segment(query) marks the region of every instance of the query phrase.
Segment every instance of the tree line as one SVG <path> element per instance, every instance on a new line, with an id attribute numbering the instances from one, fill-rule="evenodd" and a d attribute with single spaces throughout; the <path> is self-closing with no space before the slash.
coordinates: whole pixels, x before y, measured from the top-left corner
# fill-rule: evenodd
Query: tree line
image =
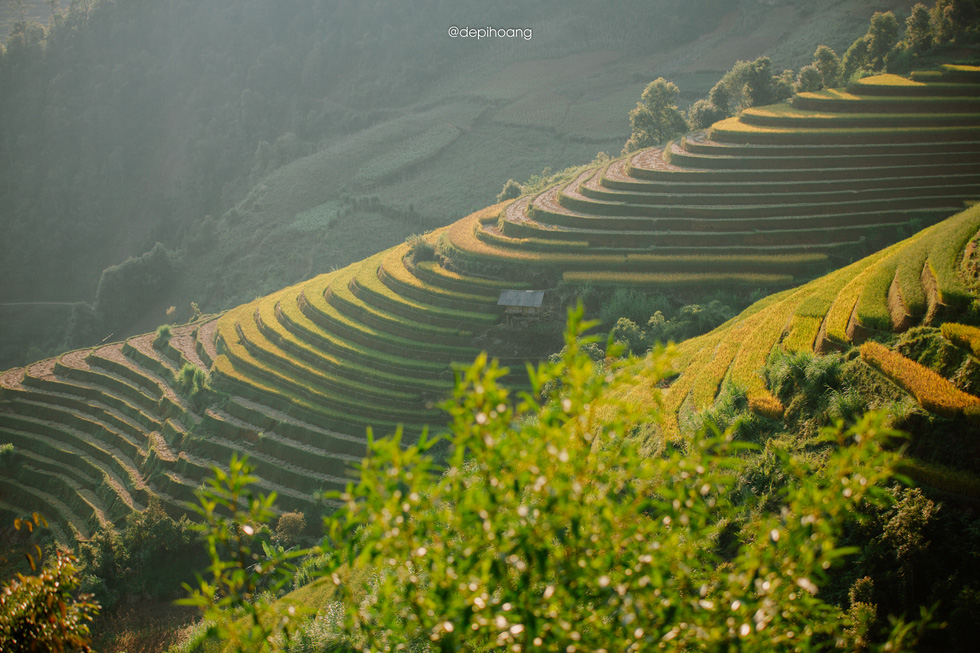
<path id="1" fill-rule="evenodd" d="M 659 144 L 688 130 L 703 130 L 719 120 L 736 115 L 746 108 L 771 104 L 787 100 L 795 93 L 816 91 L 845 85 L 856 78 L 883 72 L 905 73 L 920 65 L 927 65 L 932 57 L 980 42 L 980 4 L 975 0 L 939 0 L 930 8 L 920 3 L 913 6 L 903 25 L 893 12 L 877 12 L 872 16 L 866 33 L 855 40 L 841 57 L 830 47 L 821 44 L 815 51 L 813 61 L 798 70 L 773 71 L 770 57 L 761 57 L 753 61 L 738 61 L 711 90 L 708 97 L 696 100 L 686 112 L 677 107 L 678 86 L 662 77 L 650 83 L 643 92 L 640 101 L 629 115 L 632 133 L 624 148 L 624 153 Z"/>

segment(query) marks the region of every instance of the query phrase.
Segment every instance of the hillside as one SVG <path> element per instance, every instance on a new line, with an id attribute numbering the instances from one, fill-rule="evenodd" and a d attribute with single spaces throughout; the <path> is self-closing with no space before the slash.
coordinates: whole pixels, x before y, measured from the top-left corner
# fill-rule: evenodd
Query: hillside
<path id="1" fill-rule="evenodd" d="M 765 1 L 669 3 L 632 2 L 605 13 L 591 3 L 538 2 L 516 9 L 484 3 L 417 3 L 409 14 L 387 2 L 329 14 L 332 3 L 309 0 L 280 8 L 266 0 L 237 3 L 230 13 L 196 0 L 159 4 L 118 1 L 74 4 L 66 19 L 47 37 L 31 30 L 23 42 L 8 39 L 0 83 L 0 224 L 5 236 L 0 247 L 0 367 L 25 364 L 39 357 L 155 328 L 173 305 L 180 320 L 191 315 L 190 302 L 215 313 L 402 242 L 406 236 L 444 225 L 487 204 L 509 176 L 518 180 L 592 159 L 597 151 L 618 152 L 630 132 L 626 116 L 654 70 L 680 84 L 683 106 L 700 97 L 737 58 L 751 59 L 771 51 L 778 69 L 808 62 L 816 42 L 845 51 L 873 10 L 908 9 L 912 0 L 823 2 Z M 120 316 L 97 310 L 101 272 L 149 250 L 160 241 L 174 257 L 173 269 L 151 290 L 133 278 L 129 310 Z M 448 39 L 443 32 L 450 23 L 527 24 L 535 29 L 532 41 L 492 43 Z M 92 317 L 79 303 L 95 304 L 99 320 Z"/>
<path id="2" fill-rule="evenodd" d="M 712 332 L 677 345 L 677 375 L 664 394 L 666 420 L 659 430 L 669 440 L 699 428 L 705 420 L 716 420 L 723 427 L 731 425 L 733 395 L 744 397 L 742 410 L 758 419 L 746 432 L 790 428 L 800 419 L 822 413 L 843 417 L 871 408 L 886 408 L 892 415 L 892 425 L 913 435 L 907 472 L 919 481 L 977 499 L 980 482 L 975 457 L 963 453 L 974 449 L 980 414 L 980 370 L 976 357 L 977 328 L 956 323 L 961 319 L 976 322 L 977 298 L 976 251 L 980 229 L 980 204 L 848 266 L 799 287 L 769 296 Z M 850 383 L 825 378 L 800 397 L 801 378 L 787 378 L 786 374 L 815 375 L 814 354 L 849 364 Z M 845 398 L 851 402 L 845 411 L 828 409 L 824 393 L 834 394 L 840 403 L 849 388 L 860 393 Z M 638 384 L 628 399 L 643 405 L 642 384 Z"/>
<path id="3" fill-rule="evenodd" d="M 681 290 L 695 284 L 721 288 L 793 286 L 928 224 L 919 234 L 808 285 L 772 296 L 713 334 L 682 344 L 682 360 L 709 362 L 710 375 L 692 364 L 666 393 L 674 412 L 684 406 L 692 386 L 697 409 L 709 406 L 729 367 L 755 409 L 777 418 L 782 407 L 755 375 L 790 322 L 789 346 L 804 349 L 826 341 L 845 345 L 869 328 L 881 331 L 937 321 L 943 306 L 961 307 L 968 292 L 956 275 L 961 250 L 977 230 L 977 209 L 943 221 L 977 193 L 980 152 L 976 68 L 949 66 L 933 75 L 867 77 L 846 90 L 797 95 L 791 104 L 751 109 L 703 134 L 569 173 L 570 179 L 534 195 L 484 209 L 440 230 L 210 318 L 47 359 L 1 375 L 0 435 L 14 445 L 14 464 L 0 478 L 2 509 L 44 511 L 61 537 L 84 539 L 158 497 L 172 514 L 180 514 L 213 464 L 222 467 L 234 451 L 245 451 L 263 468 L 261 488 L 279 493 L 281 510 L 323 511 L 318 491 L 342 488 L 365 450 L 367 426 L 388 433 L 402 423 L 410 436 L 445 419 L 433 405 L 452 389 L 452 362 L 468 362 L 482 349 L 513 362 L 518 380 L 521 359 L 546 356 L 554 349 L 530 341 L 518 355 L 506 345 L 522 332 L 501 330 L 500 289 L 548 288 L 551 304 L 589 285 L 619 283 Z"/>

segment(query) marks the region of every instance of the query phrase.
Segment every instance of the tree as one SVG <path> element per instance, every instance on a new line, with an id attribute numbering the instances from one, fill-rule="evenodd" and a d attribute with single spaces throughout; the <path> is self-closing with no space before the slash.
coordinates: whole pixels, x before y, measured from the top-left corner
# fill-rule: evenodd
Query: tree
<path id="1" fill-rule="evenodd" d="M 709 100 L 727 115 L 740 112 L 748 107 L 769 104 L 791 95 L 791 71 L 787 79 L 787 70 L 777 76 L 771 75 L 771 60 L 767 57 L 762 57 L 751 62 L 739 60 L 722 78 L 709 94 Z"/>
<path id="2" fill-rule="evenodd" d="M 877 12 L 872 16 L 868 32 L 866 36 L 867 42 L 867 62 L 873 71 L 880 71 L 884 69 L 885 59 L 898 40 L 898 32 L 899 24 L 893 13 L 889 12 Z"/>
<path id="3" fill-rule="evenodd" d="M 790 69 L 784 69 L 780 75 L 774 75 L 772 78 L 772 96 L 770 102 L 782 102 L 791 98 L 794 92 L 794 71 Z"/>
<path id="4" fill-rule="evenodd" d="M 931 11 L 931 20 L 933 28 L 933 39 L 936 44 L 945 44 L 956 40 L 968 30 L 971 26 L 976 29 L 975 23 L 980 12 L 974 0 L 937 0 L 936 4 Z"/>
<path id="5" fill-rule="evenodd" d="M 719 120 L 723 119 L 725 116 L 721 109 L 712 104 L 710 100 L 702 98 L 695 102 L 690 108 L 688 112 L 688 119 L 691 130 L 701 130 L 706 129 Z"/>
<path id="6" fill-rule="evenodd" d="M 813 92 L 823 89 L 823 79 L 816 65 L 810 64 L 800 69 L 793 89 L 798 93 L 803 92 Z"/>
<path id="7" fill-rule="evenodd" d="M 679 91 L 677 86 L 661 77 L 649 84 L 642 93 L 641 100 L 629 114 L 631 126 L 631 136 L 624 147 L 624 153 L 659 144 L 676 135 L 685 131 L 687 126 L 683 116 L 677 107 L 676 102 Z"/>
<path id="8" fill-rule="evenodd" d="M 914 54 L 919 55 L 923 53 L 932 46 L 932 34 L 930 24 L 930 17 L 928 9 L 921 3 L 913 7 L 909 16 L 906 20 L 906 29 L 904 37 L 904 41 L 909 50 Z"/>
<path id="9" fill-rule="evenodd" d="M 813 64 L 820 73 L 822 81 L 823 88 L 832 88 L 837 86 L 840 78 L 841 68 L 841 61 L 833 49 L 825 45 L 820 45 L 815 52 Z"/>
<path id="10" fill-rule="evenodd" d="M 845 53 L 841 66 L 841 75 L 842 81 L 846 83 L 850 81 L 853 76 L 867 65 L 868 55 L 868 40 L 866 35 L 855 40 Z"/>
<path id="11" fill-rule="evenodd" d="M 516 198 L 520 196 L 522 192 L 522 188 L 519 183 L 512 179 L 509 179 L 503 186 L 501 191 L 496 198 L 498 202 Z"/>
<path id="12" fill-rule="evenodd" d="M 746 70 L 745 79 L 745 87 L 749 102 L 748 106 L 760 106 L 772 103 L 774 99 L 773 79 L 771 73 L 771 60 L 767 57 L 761 57 L 750 64 Z"/>
<path id="13" fill-rule="evenodd" d="M 726 117 L 732 115 L 732 110 L 731 106 L 732 96 L 727 84 L 724 83 L 724 80 L 720 80 L 711 90 L 708 97 L 709 102 L 714 106 Z"/>

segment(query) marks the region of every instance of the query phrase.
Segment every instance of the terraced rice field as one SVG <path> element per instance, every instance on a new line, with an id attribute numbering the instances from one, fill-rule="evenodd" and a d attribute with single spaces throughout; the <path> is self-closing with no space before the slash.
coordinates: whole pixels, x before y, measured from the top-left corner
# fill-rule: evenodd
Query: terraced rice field
<path id="1" fill-rule="evenodd" d="M 956 314 L 957 308 L 948 298 L 968 293 L 957 271 L 966 243 L 980 231 L 980 205 L 960 213 L 880 252 L 798 288 L 767 298 L 712 333 L 677 345 L 683 356 L 700 359 L 698 364 L 689 364 L 667 392 L 668 401 L 679 407 L 692 392 L 695 407 L 702 410 L 712 404 L 724 379 L 746 388 L 751 403 L 753 396 L 766 401 L 768 394 L 755 372 L 762 367 L 771 352 L 778 348 L 791 352 L 808 350 L 819 352 L 859 345 L 874 334 L 903 331 L 917 324 L 943 324 L 945 337 L 968 349 L 977 337 L 975 327 L 942 323 L 947 316 Z M 912 315 L 906 312 L 902 285 L 893 282 L 910 268 L 915 272 L 906 276 L 921 280 L 917 293 L 926 296 L 927 311 Z"/>
<path id="2" fill-rule="evenodd" d="M 600 284 L 676 288 L 762 287 L 779 291 L 715 332 L 679 345 L 685 369 L 666 392 L 667 432 L 677 435 L 683 410 L 707 408 L 728 379 L 745 386 L 753 409 L 777 417 L 783 409 L 756 373 L 774 347 L 794 351 L 851 346 L 876 332 L 935 322 L 971 297 L 956 272 L 963 245 L 980 227 L 980 207 L 944 220 L 980 194 L 980 86 L 974 76 L 952 69 L 920 80 L 866 79 L 846 90 L 799 95 L 790 106 L 753 110 L 672 144 L 614 160 L 534 195 L 488 207 L 424 237 L 438 254 L 431 260 L 415 260 L 406 244 L 194 324 L 177 327 L 169 340 L 156 347 L 154 333 L 64 355 L 0 374 L 0 443 L 13 443 L 16 463 L 0 471 L 0 511 L 42 511 L 59 537 L 85 539 L 97 528 L 113 525 L 157 495 L 170 512 L 181 515 L 212 465 L 223 466 L 233 452 L 247 452 L 259 465 L 263 491 L 277 491 L 281 510 L 319 511 L 318 490 L 342 488 L 364 452 L 368 427 L 385 434 L 401 427 L 410 438 L 444 419 L 437 405 L 453 387 L 452 364 L 470 362 L 487 343 L 484 334 L 501 320 L 500 290 Z M 806 281 L 892 241 L 901 227 L 919 234 L 801 287 Z M 205 374 L 216 392 L 196 399 L 179 379 Z M 502 361 L 516 370 L 511 380 L 521 379 L 524 361 Z M 975 333 L 959 330 L 948 337 L 976 342 Z M 638 381 L 637 398 L 650 389 Z"/>
<path id="3" fill-rule="evenodd" d="M 850 260 L 869 252 L 868 243 L 913 221 L 918 225 L 932 224 L 963 208 L 963 202 L 976 196 L 980 178 L 980 98 L 975 78 L 956 77 L 952 70 L 923 83 L 890 76 L 863 80 L 848 89 L 798 95 L 790 105 L 755 108 L 664 147 L 617 159 L 530 198 L 523 198 L 501 210 L 496 219 L 474 219 L 447 234 L 462 259 L 495 259 L 561 266 L 568 282 L 687 284 L 692 278 L 679 273 L 697 271 L 707 283 L 718 283 L 717 271 L 734 281 L 739 274 L 771 275 L 768 280 L 754 276 L 747 282 L 772 287 L 792 285 L 837 261 Z M 765 269 L 759 269 L 759 254 L 766 259 Z"/>
<path id="4" fill-rule="evenodd" d="M 845 350 L 858 346 L 861 359 L 931 413 L 951 420 L 951 431 L 980 432 L 980 397 L 966 393 L 951 380 L 868 338 L 903 331 L 917 325 L 941 326 L 943 337 L 975 358 L 980 354 L 980 328 L 948 321 L 961 315 L 965 298 L 977 295 L 967 287 L 959 269 L 968 243 L 980 234 L 980 205 L 975 205 L 886 249 L 835 272 L 796 288 L 768 297 L 712 332 L 677 345 L 679 374 L 665 392 L 666 418 L 660 429 L 667 438 L 682 438 L 682 425 L 691 422 L 696 412 L 712 407 L 726 382 L 745 390 L 752 411 L 770 418 L 781 418 L 783 407 L 767 388 L 759 371 L 772 353 L 781 350 L 787 352 Z M 951 492 L 973 496 L 980 481 L 966 472 L 945 470 L 911 458 L 902 471 L 919 480 Z M 905 296 L 914 295 L 922 304 L 910 312 Z M 633 400 L 644 403 L 650 399 L 641 394 Z"/>

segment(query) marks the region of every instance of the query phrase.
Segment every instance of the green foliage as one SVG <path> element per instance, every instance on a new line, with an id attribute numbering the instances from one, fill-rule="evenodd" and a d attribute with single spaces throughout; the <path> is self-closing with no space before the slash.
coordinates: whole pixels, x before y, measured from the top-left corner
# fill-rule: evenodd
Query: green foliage
<path id="1" fill-rule="evenodd" d="M 911 10 L 910 14 L 906 20 L 906 28 L 903 41 L 909 50 L 914 54 L 921 54 L 928 50 L 933 44 L 933 37 L 930 25 L 930 17 L 928 9 L 922 4 L 918 2 Z"/>
<path id="2" fill-rule="evenodd" d="M 746 391 L 733 383 L 724 383 L 713 405 L 696 416 L 695 424 L 702 430 L 712 429 L 725 433 L 737 441 L 757 444 L 765 441 L 776 429 L 777 423 L 770 419 L 750 410 Z"/>
<path id="3" fill-rule="evenodd" d="M 6 468 L 13 460 L 15 455 L 15 449 L 12 443 L 0 444 L 0 469 Z"/>
<path id="4" fill-rule="evenodd" d="M 837 86 L 840 77 L 841 67 L 841 62 L 834 50 L 825 45 L 821 45 L 815 50 L 813 64 L 817 69 L 821 77 L 823 88 L 832 88 Z"/>
<path id="5" fill-rule="evenodd" d="M 636 355 L 640 355 L 646 352 L 649 348 L 647 341 L 645 332 L 633 321 L 625 317 L 620 317 L 610 332 L 610 337 L 616 342 L 621 343 L 629 353 Z"/>
<path id="6" fill-rule="evenodd" d="M 723 79 L 714 85 L 709 93 L 708 100 L 710 104 L 718 108 L 725 118 L 730 116 L 733 110 L 731 105 L 732 99 L 732 94 L 727 83 Z"/>
<path id="7" fill-rule="evenodd" d="M 519 183 L 512 179 L 509 179 L 503 186 L 502 190 L 496 197 L 496 202 L 501 202 L 510 199 L 514 199 L 518 197 L 522 194 L 523 190 Z"/>
<path id="8" fill-rule="evenodd" d="M 644 90 L 641 96 L 641 100 L 630 113 L 631 136 L 623 148 L 624 153 L 632 152 L 647 147 L 660 144 L 672 137 L 687 130 L 687 124 L 676 104 L 679 91 L 677 86 L 661 77 L 650 83 Z"/>
<path id="9" fill-rule="evenodd" d="M 268 650 L 272 637 L 291 630 L 296 609 L 277 611 L 262 595 L 263 591 L 274 593 L 288 583 L 295 569 L 290 561 L 306 553 L 298 550 L 286 551 L 271 547 L 262 538 L 264 525 L 272 521 L 275 495 L 255 495 L 248 486 L 258 480 L 247 458 L 240 459 L 233 455 L 227 472 L 217 467 L 213 468 L 214 475 L 197 493 L 201 505 L 194 507 L 202 521 L 193 526 L 204 538 L 210 562 L 208 569 L 210 580 L 198 576 L 197 587 L 184 586 L 191 595 L 178 603 L 199 607 L 208 624 L 206 637 L 219 639 L 229 650 L 252 651 Z"/>
<path id="10" fill-rule="evenodd" d="M 156 598 L 166 598 L 178 588 L 180 579 L 188 577 L 187 570 L 195 566 L 198 543 L 187 520 L 175 521 L 167 515 L 158 499 L 153 498 L 145 510 L 128 514 L 121 532 L 114 529 L 101 529 L 78 547 L 82 589 L 93 594 L 100 604 L 107 608 L 112 608 L 126 597 L 140 597 L 146 595 Z"/>
<path id="11" fill-rule="evenodd" d="M 855 40 L 845 53 L 842 60 L 841 67 L 841 78 L 845 81 L 849 81 L 863 69 L 868 63 L 868 39 L 866 35 Z"/>
<path id="12" fill-rule="evenodd" d="M 176 376 L 175 386 L 178 391 L 189 400 L 194 408 L 199 410 L 209 404 L 214 399 L 214 392 L 207 374 L 204 370 L 189 362 L 184 364 Z"/>
<path id="13" fill-rule="evenodd" d="M 916 558 L 924 553 L 928 545 L 928 541 L 924 534 L 925 529 L 939 509 L 934 502 L 926 498 L 918 488 L 912 488 L 904 491 L 897 503 L 893 506 L 883 532 L 883 539 L 894 548 L 896 561 L 901 565 L 901 575 L 907 577 Z"/>
<path id="14" fill-rule="evenodd" d="M 692 115 L 690 121 L 692 125 L 709 125 L 714 121 L 739 113 L 748 107 L 767 105 L 787 99 L 792 96 L 795 89 L 793 70 L 785 70 L 775 76 L 771 70 L 771 60 L 767 57 L 761 57 L 753 61 L 739 60 L 710 91 L 706 104 L 695 103 L 691 110 L 698 106 L 698 120 Z M 710 122 L 705 121 L 710 117 L 714 117 Z"/>
<path id="15" fill-rule="evenodd" d="M 842 369 L 845 359 L 839 354 L 819 355 L 807 351 L 785 354 L 776 348 L 764 371 L 767 383 L 777 397 L 788 403 L 795 395 L 799 395 L 816 404 L 828 391 L 841 389 L 843 377 Z"/>
<path id="16" fill-rule="evenodd" d="M 771 60 L 767 57 L 762 57 L 752 62 L 740 62 L 725 76 L 732 75 L 731 86 L 742 83 L 742 101 L 740 109 L 755 106 L 770 104 L 776 100 L 773 88 L 773 78 L 771 72 Z"/>
<path id="17" fill-rule="evenodd" d="M 603 324 L 612 325 L 616 323 L 619 318 L 626 318 L 638 324 L 645 324 L 648 318 L 658 312 L 669 312 L 671 304 L 669 297 L 661 295 L 650 295 L 634 288 L 622 287 L 616 289 L 608 299 L 603 302 L 599 310 L 599 318 Z"/>
<path id="18" fill-rule="evenodd" d="M 875 12 L 871 19 L 867 35 L 868 41 L 868 57 L 867 61 L 873 71 L 883 70 L 886 56 L 895 45 L 898 40 L 898 22 L 893 13 L 889 12 Z"/>
<path id="19" fill-rule="evenodd" d="M 0 587 L 0 649 L 6 653 L 22 653 L 45 651 L 90 651 L 90 623 L 99 612 L 100 606 L 91 600 L 91 595 L 78 594 L 79 580 L 76 559 L 71 553 L 60 549 L 39 569 L 43 559 L 40 547 L 35 547 L 35 552 L 26 554 L 35 575 L 26 576 L 19 573 Z M 32 520 L 15 519 L 15 529 L 32 531 L 44 521 L 35 514 Z"/>
<path id="20" fill-rule="evenodd" d="M 698 100 L 692 105 L 688 111 L 688 122 L 692 130 L 701 130 L 706 129 L 714 123 L 726 117 L 724 111 L 707 99 L 702 98 Z"/>
<path id="21" fill-rule="evenodd" d="M 933 40 L 936 44 L 943 44 L 957 41 L 971 32 L 976 36 L 978 29 L 977 21 L 980 16 L 980 10 L 974 0 L 937 0 L 930 13 L 932 26 Z"/>
<path id="22" fill-rule="evenodd" d="M 431 261 L 435 260 L 436 254 L 436 247 L 426 235 L 412 234 L 405 240 L 409 247 L 408 253 L 414 263 L 418 263 L 426 261 Z"/>
<path id="23" fill-rule="evenodd" d="M 659 343 L 678 342 L 707 332 L 736 315 L 735 309 L 716 299 L 711 299 L 705 303 L 685 305 L 675 310 L 670 299 L 662 295 L 649 295 L 636 288 L 622 288 L 617 289 L 607 301 L 602 304 L 599 313 L 602 323 L 615 325 L 610 329 L 613 339 L 624 344 L 629 354 L 642 354 Z"/>
<path id="24" fill-rule="evenodd" d="M 892 12 L 875 12 L 870 22 L 868 32 L 863 36 L 856 39 L 846 52 L 841 63 L 841 75 L 843 80 L 850 80 L 860 72 L 878 72 L 884 70 L 886 58 L 898 41 L 898 22 Z"/>
<path id="25" fill-rule="evenodd" d="M 660 318 L 655 314 L 647 321 L 647 340 L 652 343 L 658 342 L 679 341 L 707 332 L 723 323 L 734 316 L 736 312 L 734 308 L 725 304 L 718 300 L 712 300 L 705 304 L 693 304 L 682 306 L 669 321 Z"/>
<path id="26" fill-rule="evenodd" d="M 824 87 L 823 78 L 818 67 L 814 63 L 801 68 L 798 74 L 794 87 L 794 91 L 798 93 L 805 92 L 812 92 L 820 90 Z"/>
<path id="27" fill-rule="evenodd" d="M 460 375 L 453 399 L 445 405 L 450 417 L 448 470 L 437 465 L 430 453 L 440 437 L 405 446 L 399 436 L 372 442 L 358 482 L 341 495 L 345 508 L 327 520 L 328 536 L 315 563 L 333 588 L 319 618 L 297 625 L 294 603 L 259 593 L 268 578 L 284 581 L 288 554 L 266 547 L 259 553 L 253 536 L 272 518 L 272 499 L 250 495 L 251 466 L 233 457 L 229 473 L 219 470 L 200 495 L 212 575 L 187 602 L 205 609 L 209 633 L 236 650 L 304 650 L 314 642 L 324 650 L 488 650 L 516 646 L 523 650 L 642 650 L 662 644 L 669 650 L 714 649 L 764 650 L 855 645 L 866 633 L 826 600 L 819 588 L 829 581 L 828 570 L 853 550 L 839 546 L 842 529 L 871 506 L 883 505 L 892 496 L 880 489 L 897 457 L 876 444 L 876 434 L 888 435 L 878 418 L 867 417 L 850 429 L 827 431 L 822 441 L 826 457 L 794 456 L 779 445 L 766 445 L 765 472 L 777 510 L 761 513 L 753 492 L 736 492 L 746 448 L 727 437 L 696 438 L 680 447 L 652 452 L 647 442 L 625 435 L 659 416 L 614 399 L 618 387 L 635 382 L 632 373 L 614 364 L 601 370 L 584 351 L 582 307 L 571 313 L 562 357 L 530 371 L 533 391 L 515 399 L 498 382 L 505 372 L 484 355 Z M 669 373 L 669 359 L 659 350 L 648 362 L 652 385 Z M 902 650 L 899 638 L 917 634 L 919 624 L 896 623 L 890 650 Z M 545 385 L 559 390 L 542 396 Z"/>
<path id="28" fill-rule="evenodd" d="M 778 75 L 773 75 L 771 79 L 771 103 L 782 102 L 790 99 L 794 93 L 794 82 L 795 77 L 793 69 L 785 69 Z"/>
<path id="29" fill-rule="evenodd" d="M 496 383 L 501 371 L 481 357 L 463 377 L 451 405 L 453 454 L 450 470 L 433 483 L 428 439 L 406 449 L 395 439 L 374 443 L 359 485 L 346 495 L 347 511 L 332 523 L 330 548 L 348 547 L 327 570 L 342 591 L 354 598 L 359 588 L 346 584 L 340 570 L 372 568 L 380 572 L 376 599 L 348 604 L 345 624 L 360 648 L 372 649 L 430 641 L 440 650 L 472 650 L 517 645 L 523 650 L 640 649 L 662 642 L 674 650 L 738 646 L 745 650 L 764 650 L 844 634 L 832 607 L 818 599 L 817 589 L 832 562 L 847 552 L 834 547 L 841 518 L 860 503 L 883 495 L 873 488 L 891 459 L 866 436 L 876 428 L 870 420 L 837 438 L 857 437 L 858 445 L 837 450 L 823 474 L 781 453 L 779 463 L 793 480 L 782 494 L 785 512 L 755 522 L 723 572 L 710 544 L 715 526 L 732 512 L 726 499 L 739 446 L 723 439 L 694 440 L 685 451 L 650 457 L 623 435 L 637 420 L 636 411 L 620 405 L 611 418 L 597 421 L 593 409 L 608 381 L 592 373 L 592 361 L 578 354 L 575 336 L 581 325 L 573 314 L 564 361 L 537 369 L 532 377 L 535 387 L 561 377 L 563 393 L 544 403 L 525 395 L 515 411 L 508 393 Z M 515 414 L 537 414 L 516 433 L 510 427 Z M 665 371 L 663 357 L 653 360 L 658 372 Z M 612 387 L 625 379 L 612 370 Z M 850 491 L 841 494 L 842 478 Z"/>
<path id="30" fill-rule="evenodd" d="M 176 263 L 174 254 L 158 242 L 152 249 L 138 257 L 130 257 L 122 263 L 106 268 L 101 275 L 96 293 L 95 310 L 105 322 L 111 325 L 122 325 L 143 311 L 162 294 L 175 277 Z"/>
<path id="31" fill-rule="evenodd" d="M 158 327 L 156 331 L 156 336 L 153 342 L 153 347 L 156 349 L 164 349 L 172 336 L 172 329 L 170 325 L 164 324 Z"/>
<path id="32" fill-rule="evenodd" d="M 306 522 L 305 515 L 301 512 L 288 512 L 280 515 L 276 528 L 276 538 L 279 544 L 287 548 L 296 545 L 302 536 L 306 528 Z"/>

